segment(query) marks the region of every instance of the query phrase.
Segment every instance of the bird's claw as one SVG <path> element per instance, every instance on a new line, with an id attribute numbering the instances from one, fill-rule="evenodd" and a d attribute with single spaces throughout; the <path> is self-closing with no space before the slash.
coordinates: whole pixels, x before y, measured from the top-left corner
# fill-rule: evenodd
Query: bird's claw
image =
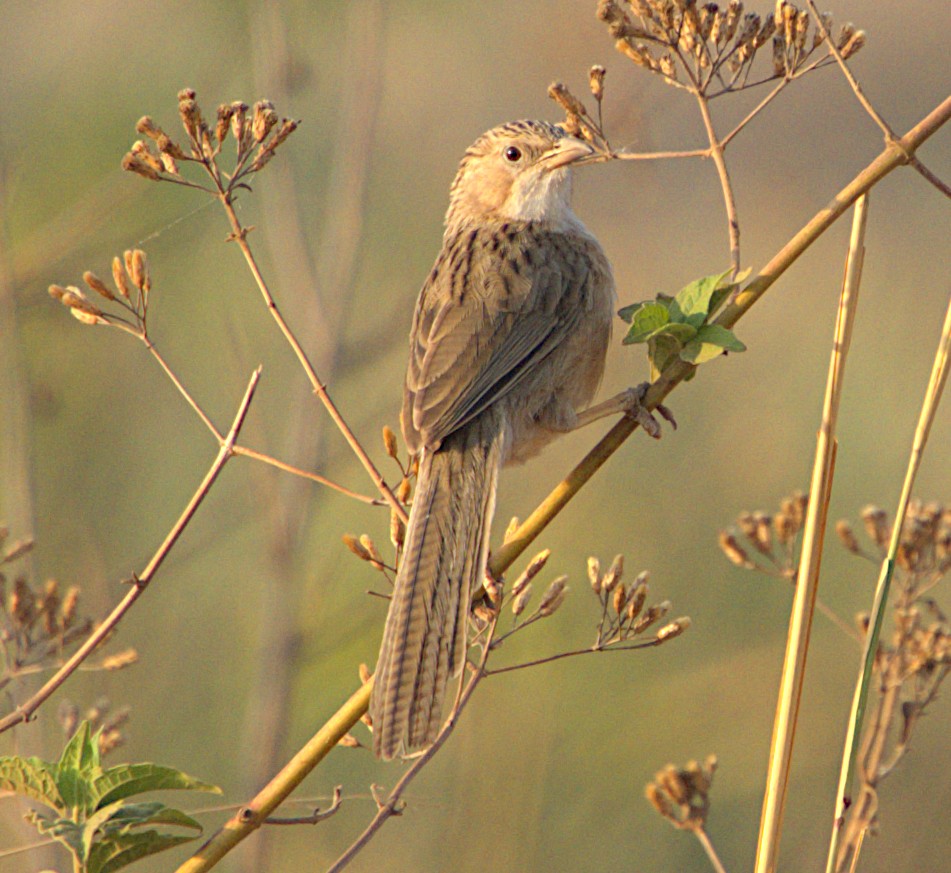
<path id="1" fill-rule="evenodd" d="M 626 394 L 625 414 L 634 419 L 643 429 L 647 434 L 656 439 L 660 438 L 662 434 L 660 423 L 655 418 L 652 411 L 643 406 L 643 401 L 650 387 L 650 383 L 645 382 L 635 387 L 627 389 Z M 656 412 L 676 429 L 677 423 L 670 409 L 659 403 L 655 408 Z"/>

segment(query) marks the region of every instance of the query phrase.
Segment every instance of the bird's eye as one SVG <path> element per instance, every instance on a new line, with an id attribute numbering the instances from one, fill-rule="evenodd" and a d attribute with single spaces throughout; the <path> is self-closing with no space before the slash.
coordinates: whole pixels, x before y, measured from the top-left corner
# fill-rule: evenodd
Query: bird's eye
<path id="1" fill-rule="evenodd" d="M 503 153 L 506 160 L 512 163 L 518 162 L 522 156 L 521 150 L 515 146 L 508 146 Z"/>

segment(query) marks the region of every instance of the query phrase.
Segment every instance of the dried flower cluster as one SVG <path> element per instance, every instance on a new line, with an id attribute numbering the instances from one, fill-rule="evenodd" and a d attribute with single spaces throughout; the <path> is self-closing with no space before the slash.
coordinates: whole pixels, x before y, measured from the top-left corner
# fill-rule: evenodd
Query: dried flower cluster
<path id="1" fill-rule="evenodd" d="M 92 621 L 79 613 L 80 588 L 71 585 L 64 593 L 56 579 L 49 579 L 39 588 L 32 587 L 24 573 L 9 579 L 6 569 L 32 550 L 32 540 L 21 540 L 7 544 L 9 533 L 6 527 L 0 527 L 0 576 L 0 654 L 3 660 L 3 670 L 0 674 L 0 688 L 5 687 L 18 678 L 59 664 L 67 648 L 87 635 L 93 626 Z M 135 651 L 131 650 L 108 657 L 97 665 L 99 669 L 120 669 L 136 660 Z"/>
<path id="2" fill-rule="evenodd" d="M 745 511 L 738 515 L 735 528 L 724 530 L 719 535 L 719 544 L 726 557 L 734 564 L 745 569 L 763 571 L 793 581 L 796 576 L 798 568 L 797 537 L 803 527 L 809 494 L 797 491 L 781 500 L 780 509 L 773 515 L 762 511 L 751 512 Z M 754 561 L 753 554 L 766 561 Z"/>
<path id="3" fill-rule="evenodd" d="M 657 811 L 674 826 L 680 829 L 698 832 L 704 829 L 710 805 L 710 792 L 717 763 L 716 757 L 710 754 L 702 764 L 691 760 L 682 769 L 670 764 L 656 773 L 654 780 L 646 786 L 645 795 Z"/>
<path id="4" fill-rule="evenodd" d="M 72 315 L 85 324 L 102 324 L 120 327 L 140 337 L 145 337 L 151 280 L 146 256 L 142 249 L 126 250 L 122 258 L 114 257 L 112 265 L 113 288 L 89 270 L 82 275 L 84 284 L 100 298 L 114 304 L 123 311 L 106 311 L 85 292 L 76 286 L 49 285 L 49 294 L 69 309 Z"/>
<path id="5" fill-rule="evenodd" d="M 72 738 L 83 719 L 89 723 L 90 733 L 101 731 L 98 736 L 99 752 L 103 757 L 125 744 L 126 738 L 122 729 L 131 717 L 131 710 L 129 706 L 120 707 L 113 712 L 111 702 L 107 697 L 100 698 L 81 716 L 79 706 L 69 701 L 65 701 L 59 706 L 58 717 L 66 742 Z"/>
<path id="6" fill-rule="evenodd" d="M 169 181 L 219 194 L 230 195 L 238 183 L 262 169 L 298 125 L 297 121 L 279 118 L 272 103 L 262 99 L 251 107 L 240 101 L 219 105 L 214 123 L 206 122 L 192 89 L 185 88 L 178 95 L 178 111 L 187 142 L 183 148 L 148 116 L 144 116 L 136 123 L 136 131 L 146 139 L 136 141 L 122 160 L 122 168 L 152 181 Z M 214 182 L 214 189 L 186 180 L 182 175 L 179 162 L 199 164 Z M 235 144 L 235 163 L 229 173 L 219 166 L 219 158 L 230 134 Z"/>
<path id="7" fill-rule="evenodd" d="M 824 41 L 821 28 L 811 22 L 809 12 L 783 0 L 778 0 L 774 13 L 764 16 L 744 10 L 744 3 L 734 0 L 722 6 L 715 3 L 700 4 L 693 0 L 599 0 L 597 16 L 605 22 L 618 50 L 639 66 L 659 75 L 669 84 L 712 97 L 718 94 L 776 79 L 789 79 L 831 61 L 831 54 L 826 54 L 812 64 L 807 63 Z M 835 46 L 845 59 L 854 55 L 865 44 L 865 34 L 846 23 L 834 37 Z M 759 50 L 769 44 L 772 49 L 772 71 L 755 82 L 749 82 L 753 62 Z M 830 14 L 822 13 L 822 24 L 831 37 L 833 24 Z"/>

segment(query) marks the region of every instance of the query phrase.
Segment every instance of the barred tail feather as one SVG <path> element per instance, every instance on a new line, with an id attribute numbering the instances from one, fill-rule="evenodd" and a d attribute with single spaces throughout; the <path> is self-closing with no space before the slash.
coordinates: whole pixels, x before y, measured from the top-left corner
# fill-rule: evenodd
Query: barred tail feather
<path id="1" fill-rule="evenodd" d="M 488 549 L 488 532 L 493 513 L 497 478 L 501 462 L 501 434 L 491 426 L 493 416 L 482 416 L 445 440 L 438 452 L 422 451 L 417 486 L 406 535 L 404 550 L 387 618 L 370 702 L 375 754 L 388 760 L 405 748 L 431 744 L 439 730 L 448 679 L 460 673 L 465 663 L 468 614 L 472 590 L 484 574 Z"/>

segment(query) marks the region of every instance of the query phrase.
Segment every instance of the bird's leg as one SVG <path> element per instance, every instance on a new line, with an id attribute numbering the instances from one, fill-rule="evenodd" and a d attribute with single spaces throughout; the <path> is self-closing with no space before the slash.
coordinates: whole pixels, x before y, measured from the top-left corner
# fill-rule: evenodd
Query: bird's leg
<path id="1" fill-rule="evenodd" d="M 649 435 L 655 438 L 661 438 L 661 426 L 650 411 L 641 404 L 651 383 L 644 382 L 635 387 L 626 389 L 613 397 L 587 409 L 577 415 L 577 421 L 572 429 L 577 429 L 609 416 L 624 414 L 634 418 Z M 677 423 L 671 411 L 663 405 L 658 405 L 655 410 L 676 429 Z"/>

